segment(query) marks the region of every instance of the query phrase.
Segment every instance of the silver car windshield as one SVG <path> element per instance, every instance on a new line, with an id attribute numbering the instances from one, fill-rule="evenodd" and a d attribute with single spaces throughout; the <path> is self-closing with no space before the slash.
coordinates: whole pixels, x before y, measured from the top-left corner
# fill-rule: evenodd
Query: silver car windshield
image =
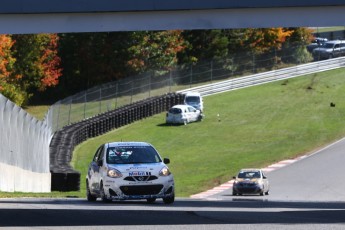
<path id="1" fill-rule="evenodd" d="M 324 48 L 333 48 L 334 46 L 334 44 L 332 43 L 325 43 Z"/>
<path id="2" fill-rule="evenodd" d="M 127 146 L 123 147 L 109 147 L 107 150 L 106 160 L 108 164 L 129 164 L 150 163 L 157 163 L 162 161 L 158 154 L 154 148 L 150 146 Z"/>

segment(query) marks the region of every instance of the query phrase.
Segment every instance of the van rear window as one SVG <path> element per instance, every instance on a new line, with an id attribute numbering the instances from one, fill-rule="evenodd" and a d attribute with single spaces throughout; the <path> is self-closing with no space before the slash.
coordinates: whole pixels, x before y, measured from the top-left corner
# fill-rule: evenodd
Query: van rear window
<path id="1" fill-rule="evenodd" d="M 192 102 L 196 103 L 200 103 L 200 97 L 194 96 L 190 96 L 186 97 L 185 101 L 188 103 L 194 103 Z"/>

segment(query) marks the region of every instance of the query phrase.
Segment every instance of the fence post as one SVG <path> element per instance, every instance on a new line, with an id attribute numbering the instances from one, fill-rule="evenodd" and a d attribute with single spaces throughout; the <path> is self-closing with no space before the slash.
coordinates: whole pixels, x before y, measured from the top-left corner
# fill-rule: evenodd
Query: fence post
<path id="1" fill-rule="evenodd" d="M 191 68 L 190 79 L 190 88 L 192 88 L 192 84 L 193 78 L 192 80 L 193 76 L 193 64 L 191 64 Z"/>
<path id="2" fill-rule="evenodd" d="M 133 97 L 133 81 L 131 81 L 131 94 L 130 105 L 132 103 Z"/>
<path id="3" fill-rule="evenodd" d="M 169 70 L 169 93 L 171 93 L 172 77 L 172 70 Z"/>
<path id="4" fill-rule="evenodd" d="M 86 117 L 86 102 L 87 104 L 86 98 L 87 100 L 86 96 L 86 92 L 85 90 L 84 97 L 84 120 Z"/>
<path id="5" fill-rule="evenodd" d="M 213 60 L 211 60 L 211 84 L 213 80 Z"/>
<path id="6" fill-rule="evenodd" d="M 70 124 L 71 108 L 73 99 L 71 98 L 69 109 L 68 120 L 67 126 L 68 125 Z"/>
<path id="7" fill-rule="evenodd" d="M 102 93 L 102 88 L 100 87 L 99 93 L 100 91 L 99 96 L 99 113 L 101 113 L 101 107 Z"/>
<path id="8" fill-rule="evenodd" d="M 149 98 L 151 95 L 151 76 L 149 73 Z M 154 71 L 152 71 L 152 75 L 154 78 Z"/>
<path id="9" fill-rule="evenodd" d="M 252 63 L 252 73 L 255 74 L 255 54 L 256 53 L 252 52 L 252 60 L 253 58 Z"/>
<path id="10" fill-rule="evenodd" d="M 234 75 L 234 57 L 232 57 L 231 60 L 231 66 L 232 78 Z"/>
<path id="11" fill-rule="evenodd" d="M 115 100 L 115 105 L 114 109 L 118 108 L 117 107 L 117 103 L 118 93 L 118 82 L 116 83 L 116 87 Z"/>

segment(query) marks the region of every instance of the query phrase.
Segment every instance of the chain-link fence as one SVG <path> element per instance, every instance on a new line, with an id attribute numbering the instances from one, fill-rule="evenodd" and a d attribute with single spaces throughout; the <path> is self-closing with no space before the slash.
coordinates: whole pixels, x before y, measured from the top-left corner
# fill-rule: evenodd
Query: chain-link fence
<path id="1" fill-rule="evenodd" d="M 46 116 L 46 121 L 53 131 L 59 130 L 63 127 L 111 110 L 142 100 L 146 98 L 170 93 L 204 84 L 252 74 L 304 63 L 312 61 L 312 55 L 307 52 L 304 45 L 294 45 L 292 46 L 287 46 L 281 49 L 272 49 L 262 54 L 257 54 L 250 52 L 235 54 L 224 60 L 214 60 L 207 62 L 202 62 L 194 64 L 177 66 L 169 70 L 158 70 L 101 85 L 84 91 L 60 101 L 52 105 Z"/>

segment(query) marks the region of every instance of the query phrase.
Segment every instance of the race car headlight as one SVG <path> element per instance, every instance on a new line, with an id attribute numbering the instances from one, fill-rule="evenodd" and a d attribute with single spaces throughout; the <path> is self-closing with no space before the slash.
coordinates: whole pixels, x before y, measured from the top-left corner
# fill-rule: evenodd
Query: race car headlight
<path id="1" fill-rule="evenodd" d="M 115 169 L 110 168 L 109 170 L 108 168 L 107 175 L 109 177 L 114 178 L 118 178 L 122 177 L 122 176 L 121 172 Z"/>
<path id="2" fill-rule="evenodd" d="M 159 173 L 160 176 L 169 176 L 171 174 L 170 170 L 166 167 L 164 167 L 164 169 L 163 167 Z"/>

